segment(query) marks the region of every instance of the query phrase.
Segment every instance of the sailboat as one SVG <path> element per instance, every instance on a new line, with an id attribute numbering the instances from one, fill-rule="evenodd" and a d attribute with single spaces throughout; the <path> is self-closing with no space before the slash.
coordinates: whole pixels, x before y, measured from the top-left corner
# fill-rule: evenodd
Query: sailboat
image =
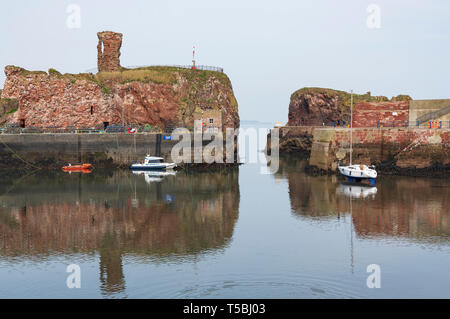
<path id="1" fill-rule="evenodd" d="M 370 180 L 371 185 L 375 185 L 375 180 L 377 176 L 377 172 L 374 166 L 369 166 L 361 164 L 352 164 L 352 146 L 353 116 L 353 91 L 351 91 L 351 117 L 350 126 L 351 124 L 350 131 L 350 161 L 348 166 L 342 166 L 339 164 L 338 168 L 341 174 L 348 179 L 349 182 L 359 182 L 363 180 Z"/>

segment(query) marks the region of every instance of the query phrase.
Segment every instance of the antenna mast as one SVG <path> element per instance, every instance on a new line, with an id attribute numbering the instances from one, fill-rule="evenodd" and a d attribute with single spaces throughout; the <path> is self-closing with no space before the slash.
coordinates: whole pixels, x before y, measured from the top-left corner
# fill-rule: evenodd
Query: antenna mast
<path id="1" fill-rule="evenodd" d="M 191 68 L 191 69 L 195 70 L 196 68 L 195 53 L 195 46 L 193 46 L 193 56 L 192 60 L 193 64 Z"/>
<path id="2" fill-rule="evenodd" d="M 352 165 L 352 133 L 353 115 L 353 90 L 351 90 L 351 122 L 350 126 L 351 130 L 350 131 L 350 165 Z"/>

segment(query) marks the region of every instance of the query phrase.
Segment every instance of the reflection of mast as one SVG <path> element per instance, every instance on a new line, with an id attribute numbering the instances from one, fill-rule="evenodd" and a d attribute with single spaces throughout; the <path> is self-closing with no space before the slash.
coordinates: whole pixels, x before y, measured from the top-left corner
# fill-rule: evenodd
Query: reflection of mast
<path id="1" fill-rule="evenodd" d="M 354 255 L 353 238 L 353 233 L 352 222 L 353 224 L 352 217 L 352 198 L 350 195 L 350 231 L 351 239 L 350 243 L 351 255 L 351 269 L 352 275 L 354 272 Z"/>
<path id="2" fill-rule="evenodd" d="M 77 199 L 78 203 L 81 203 L 81 193 L 82 189 L 81 184 L 81 178 L 82 174 L 78 174 L 78 176 L 77 183 L 78 181 L 77 188 Z"/>
<path id="3" fill-rule="evenodd" d="M 138 206 L 137 192 L 136 179 L 134 182 L 134 197 L 131 201 L 132 207 L 137 208 Z"/>
<path id="4" fill-rule="evenodd" d="M 157 183 L 156 186 L 156 196 L 157 200 L 161 200 L 163 199 L 162 194 L 161 183 Z"/>

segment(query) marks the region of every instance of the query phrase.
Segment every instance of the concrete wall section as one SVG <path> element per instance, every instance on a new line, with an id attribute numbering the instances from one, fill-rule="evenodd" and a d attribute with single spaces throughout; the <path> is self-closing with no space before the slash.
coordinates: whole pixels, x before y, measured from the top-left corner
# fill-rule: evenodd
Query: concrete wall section
<path id="1" fill-rule="evenodd" d="M 158 143 L 158 134 L 16 134 L 2 134 L 0 138 L 0 168 L 22 168 L 26 166 L 33 166 L 41 168 L 51 168 L 60 167 L 68 162 L 73 163 L 88 162 L 97 167 L 120 166 L 128 166 L 133 160 L 143 160 L 146 154 L 163 156 L 167 161 L 176 161 L 171 156 L 172 147 L 179 141 L 161 138 Z M 211 141 L 203 141 L 202 146 L 207 145 Z M 191 135 L 191 141 L 193 146 L 193 139 Z M 193 149 L 191 145 L 191 152 L 193 155 Z"/>
<path id="2" fill-rule="evenodd" d="M 411 123 L 415 123 L 418 117 L 428 113 L 437 111 L 450 106 L 450 99 L 436 99 L 432 100 L 414 100 L 410 101 L 410 105 L 409 120 Z M 438 121 L 450 121 L 450 113 L 438 118 L 432 120 Z"/>
<path id="3" fill-rule="evenodd" d="M 353 163 L 371 165 L 376 164 L 380 171 L 393 171 L 426 169 L 450 171 L 450 129 L 431 129 L 387 128 L 379 129 L 373 128 L 353 129 Z M 317 128 L 314 132 L 313 143 L 310 158 L 310 165 L 325 170 L 336 170 L 338 162 L 348 165 L 349 159 L 350 129 Z"/>

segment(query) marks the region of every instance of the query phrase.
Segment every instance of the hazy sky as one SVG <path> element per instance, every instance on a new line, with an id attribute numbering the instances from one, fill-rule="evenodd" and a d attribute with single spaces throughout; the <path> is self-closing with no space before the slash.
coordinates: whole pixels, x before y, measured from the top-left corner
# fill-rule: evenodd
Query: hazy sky
<path id="1" fill-rule="evenodd" d="M 290 94 L 297 89 L 307 86 L 326 87 L 363 93 L 369 91 L 374 95 L 394 96 L 401 93 L 411 95 L 414 99 L 450 98 L 450 0 L 374 0 L 246 1 L 242 0 L 166 1 L 71 1 L 55 0 L 51 1 L 19 0 L 2 3 L 0 67 L 12 64 L 35 70 L 54 68 L 62 72 L 77 73 L 96 67 L 97 31 L 109 30 L 124 33 L 121 60 L 122 66 L 166 64 L 190 64 L 193 44 L 197 47 L 197 64 L 222 66 L 232 82 L 242 120 L 286 121 Z M 69 28 L 66 22 L 69 15 L 66 11 L 69 4 L 77 4 L 81 10 L 80 28 Z M 380 10 L 380 28 L 369 28 L 367 22 L 368 17 L 376 18 L 376 11 L 367 11 L 370 4 L 376 4 Z M 0 78 L 2 88 L 5 77 L 2 71 Z"/>

